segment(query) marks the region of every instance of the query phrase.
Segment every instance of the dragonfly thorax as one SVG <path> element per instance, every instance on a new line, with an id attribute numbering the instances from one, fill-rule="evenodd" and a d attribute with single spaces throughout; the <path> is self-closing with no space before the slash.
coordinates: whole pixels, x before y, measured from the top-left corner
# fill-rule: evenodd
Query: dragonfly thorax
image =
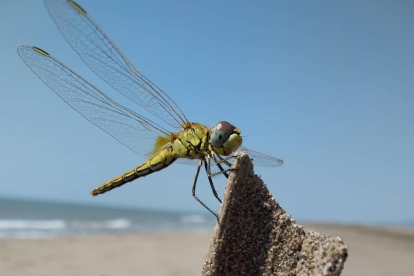
<path id="1" fill-rule="evenodd" d="M 177 158 L 199 159 L 203 159 L 204 157 L 209 155 L 209 149 L 208 145 L 209 137 L 209 129 L 201 124 L 195 123 L 191 123 L 191 126 L 186 128 L 184 131 L 177 133 L 176 137 L 171 141 L 174 153 Z"/>

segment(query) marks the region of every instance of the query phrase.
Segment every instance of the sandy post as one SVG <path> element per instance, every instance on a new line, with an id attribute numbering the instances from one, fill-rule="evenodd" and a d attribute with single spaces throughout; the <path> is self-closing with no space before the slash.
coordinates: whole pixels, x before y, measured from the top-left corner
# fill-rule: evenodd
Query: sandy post
<path id="1" fill-rule="evenodd" d="M 253 171 L 253 165 L 247 154 L 239 153 L 234 160 L 232 168 L 238 168 L 231 173 L 228 180 L 218 223 L 215 227 L 203 268 L 203 275 L 297 275 L 340 275 L 347 256 L 347 248 L 340 238 L 325 236 L 313 231 L 306 231 L 291 218 L 272 196 L 263 182 Z"/>

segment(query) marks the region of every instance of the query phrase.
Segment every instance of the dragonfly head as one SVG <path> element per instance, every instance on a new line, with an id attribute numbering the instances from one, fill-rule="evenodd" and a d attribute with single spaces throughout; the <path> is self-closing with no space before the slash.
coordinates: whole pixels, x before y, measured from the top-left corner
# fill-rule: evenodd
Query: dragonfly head
<path id="1" fill-rule="evenodd" d="M 241 131 L 237 128 L 229 123 L 225 121 L 221 121 L 211 130 L 210 137 L 210 142 L 215 152 L 221 155 L 225 156 L 229 155 L 235 151 L 240 147 L 242 143 L 242 139 L 240 135 Z"/>

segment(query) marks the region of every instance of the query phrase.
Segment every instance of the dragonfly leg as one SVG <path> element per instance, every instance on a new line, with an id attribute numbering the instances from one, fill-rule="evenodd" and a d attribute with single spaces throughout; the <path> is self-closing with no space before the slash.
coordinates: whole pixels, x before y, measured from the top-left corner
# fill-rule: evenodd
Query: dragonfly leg
<path id="1" fill-rule="evenodd" d="M 215 164 L 219 167 L 220 171 L 212 174 L 210 173 L 209 172 L 209 176 L 212 177 L 222 174 L 227 178 L 228 178 L 229 174 L 227 173 L 233 170 L 235 170 L 236 169 L 229 167 L 231 168 L 225 169 L 221 166 L 221 162 L 216 159 L 214 155 L 213 158 L 215 162 Z"/>
<path id="2" fill-rule="evenodd" d="M 207 157 L 205 162 L 204 162 L 206 173 L 207 171 L 207 176 L 213 193 L 217 200 L 221 203 L 222 203 L 222 201 L 218 195 L 213 183 L 213 181 L 211 177 L 211 171 L 210 173 L 211 166 L 210 159 L 211 158 Z"/>
<path id="3" fill-rule="evenodd" d="M 227 172 L 225 172 L 225 171 L 218 160 L 216 158 L 214 154 L 213 157 L 215 163 L 225 177 L 228 178 L 229 176 Z"/>
<path id="4" fill-rule="evenodd" d="M 217 218 L 218 218 L 218 215 L 213 211 L 197 197 L 195 193 L 196 187 L 196 185 L 198 177 L 203 160 L 200 160 L 198 165 L 194 181 L 192 188 L 192 196 L 204 207 Z"/>
<path id="5" fill-rule="evenodd" d="M 224 174 L 233 170 L 237 170 L 236 169 L 228 168 L 230 169 L 226 169 L 222 171 L 214 173 L 209 175 L 210 177 L 214 177 L 221 174 Z"/>
<path id="6" fill-rule="evenodd" d="M 225 158 L 221 157 L 218 153 L 217 156 L 220 160 L 217 160 L 215 156 L 216 155 L 213 155 L 213 159 L 214 159 L 216 165 L 219 167 L 220 170 L 221 171 L 213 174 L 210 174 L 211 177 L 213 177 L 220 174 L 224 174 L 227 179 L 228 177 L 228 172 L 236 169 L 232 168 L 231 169 L 231 164 L 227 161 L 232 158 L 233 158 L 233 156 L 229 156 Z M 224 168 L 220 165 L 223 164 L 224 164 L 228 166 L 230 168 L 226 169 L 222 169 Z"/>
<path id="7" fill-rule="evenodd" d="M 216 162 L 216 164 L 220 163 L 224 163 L 225 164 L 229 167 L 231 167 L 231 163 L 228 162 L 229 158 L 230 159 L 234 157 L 231 155 L 225 158 L 221 157 L 218 153 L 217 156 L 220 160 Z"/>

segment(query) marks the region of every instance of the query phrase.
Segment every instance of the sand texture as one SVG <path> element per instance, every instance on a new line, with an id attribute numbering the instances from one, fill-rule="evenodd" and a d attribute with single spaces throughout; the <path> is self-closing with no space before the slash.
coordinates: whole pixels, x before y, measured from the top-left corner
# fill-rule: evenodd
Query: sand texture
<path id="1" fill-rule="evenodd" d="M 347 256 L 347 248 L 341 239 L 322 235 L 314 231 L 306 231 L 287 214 L 269 192 L 266 186 L 260 178 L 253 173 L 253 165 L 248 155 L 240 152 L 233 162 L 233 166 L 236 170 L 232 172 L 226 185 L 226 190 L 219 218 L 219 222 L 215 228 L 209 251 L 203 269 L 203 275 L 217 276 L 222 275 L 234 276 L 253 275 L 262 275 L 297 276 L 313 275 L 336 276 L 340 274 Z"/>

